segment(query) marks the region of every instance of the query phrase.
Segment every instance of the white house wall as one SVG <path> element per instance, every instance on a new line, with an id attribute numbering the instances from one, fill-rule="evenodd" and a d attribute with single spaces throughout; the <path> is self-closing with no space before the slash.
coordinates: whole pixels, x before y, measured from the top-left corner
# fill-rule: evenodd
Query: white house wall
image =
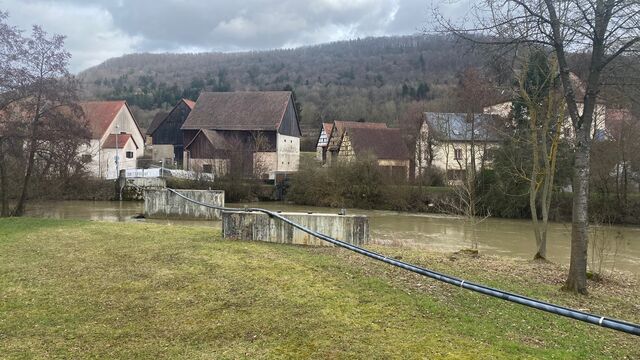
<path id="1" fill-rule="evenodd" d="M 131 114 L 126 106 L 122 107 L 112 122 L 107 130 L 100 139 L 92 139 L 89 145 L 85 145 L 81 150 L 79 154 L 91 156 L 91 162 L 87 163 L 86 167 L 89 173 L 96 177 L 104 178 L 108 176 L 111 177 L 115 174 L 115 159 L 116 149 L 103 149 L 102 147 L 108 136 L 112 134 L 119 134 L 123 132 L 131 135 L 132 139 L 127 142 L 124 149 L 120 148 L 120 169 L 133 169 L 137 167 L 137 159 L 144 155 L 144 139 L 137 126 Z M 126 159 L 126 151 L 132 151 L 135 156 L 131 159 Z M 134 145 L 137 144 L 138 148 Z"/>
<path id="2" fill-rule="evenodd" d="M 442 142 L 434 146 L 432 165 L 442 170 L 466 170 L 471 164 L 471 160 L 472 156 L 471 151 L 472 147 L 470 142 Z M 499 146 L 499 143 L 478 143 L 474 144 L 475 150 L 476 169 L 480 169 L 486 151 L 496 150 Z M 461 150 L 461 159 L 455 159 L 455 150 L 457 149 Z M 485 161 L 484 166 L 491 166 L 491 161 Z"/>
<path id="3" fill-rule="evenodd" d="M 295 172 L 299 170 L 300 148 L 300 138 L 296 137 L 283 135 L 278 133 L 277 136 L 277 159 L 276 170 L 280 172 Z"/>
<path id="4" fill-rule="evenodd" d="M 130 134 L 135 142 L 139 147 L 136 151 L 136 158 L 144 155 L 144 139 L 137 126 L 131 114 L 126 106 L 123 106 L 118 113 L 108 129 L 101 139 L 101 145 L 105 141 L 109 134 L 119 134 L 123 132 Z M 116 125 L 120 126 L 116 129 Z"/>
<path id="5" fill-rule="evenodd" d="M 114 178 L 118 176 L 118 170 L 135 169 L 137 166 L 136 147 L 130 139 L 123 147 L 116 150 L 111 148 L 107 149 L 102 149 L 100 153 L 100 157 L 101 177 L 106 178 Z M 126 151 L 130 151 L 134 153 L 134 157 L 130 159 L 126 158 Z M 116 169 L 115 157 L 117 152 L 119 156 L 120 162 L 118 168 Z"/>
<path id="6" fill-rule="evenodd" d="M 87 171 L 93 176 L 97 177 L 101 177 L 100 151 L 100 141 L 96 139 L 92 139 L 87 145 L 83 145 L 79 150 L 79 154 L 84 155 L 91 155 L 91 161 L 85 165 Z"/>

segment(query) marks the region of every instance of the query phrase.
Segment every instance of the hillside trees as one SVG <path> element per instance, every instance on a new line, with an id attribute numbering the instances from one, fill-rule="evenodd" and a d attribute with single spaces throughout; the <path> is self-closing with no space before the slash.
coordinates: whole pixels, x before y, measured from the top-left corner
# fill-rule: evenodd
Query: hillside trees
<path id="1" fill-rule="evenodd" d="M 588 214 L 591 140 L 591 133 L 597 100 L 601 90 L 603 75 L 616 59 L 626 54 L 640 50 L 640 1 L 602 0 L 573 0 L 567 1 L 537 0 L 508 0 L 504 1 L 484 0 L 478 4 L 474 10 L 473 23 L 457 23 L 438 17 L 443 30 L 462 38 L 480 43 L 498 46 L 504 49 L 520 47 L 524 45 L 541 45 L 552 49 L 558 61 L 559 73 L 563 89 L 563 95 L 575 135 L 573 145 L 575 158 L 573 166 L 573 200 L 571 254 L 570 268 L 564 288 L 577 293 L 587 294 L 586 270 L 587 266 Z M 573 67 L 569 60 L 572 53 L 586 53 L 586 90 L 582 99 L 582 107 L 578 106 L 576 91 L 570 77 Z M 481 39 L 473 38 L 479 34 L 488 36 Z"/>
<path id="2" fill-rule="evenodd" d="M 465 52 L 465 47 L 444 36 L 407 36 L 362 39 L 294 49 L 228 54 L 213 53 L 205 54 L 137 54 L 111 60 L 80 74 L 86 90 L 85 96 L 91 98 L 124 98 L 133 107 L 138 107 L 147 112 L 153 112 L 172 106 L 181 97 L 196 99 L 200 91 L 226 91 L 280 90 L 289 85 L 295 88 L 298 102 L 303 105 L 301 120 L 305 128 L 315 130 L 321 121 L 365 119 L 378 122 L 394 122 L 400 117 L 406 105 L 414 101 L 436 102 L 447 98 L 449 91 L 455 84 L 455 75 L 468 66 L 485 62 L 481 54 Z"/>

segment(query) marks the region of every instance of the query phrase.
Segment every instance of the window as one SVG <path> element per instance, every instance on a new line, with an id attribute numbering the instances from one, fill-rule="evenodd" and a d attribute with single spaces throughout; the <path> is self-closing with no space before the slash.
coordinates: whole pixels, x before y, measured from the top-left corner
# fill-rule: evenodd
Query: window
<path id="1" fill-rule="evenodd" d="M 92 156 L 89 154 L 83 154 L 81 157 L 81 161 L 84 163 L 88 163 L 92 161 Z"/>
<path id="2" fill-rule="evenodd" d="M 454 160 L 462 160 L 462 149 L 454 149 Z"/>
<path id="3" fill-rule="evenodd" d="M 210 164 L 203 164 L 202 168 L 204 173 L 212 173 L 212 165 Z"/>
<path id="4" fill-rule="evenodd" d="M 127 151 L 126 154 L 126 158 L 131 159 L 134 157 L 133 152 L 131 151 Z"/>

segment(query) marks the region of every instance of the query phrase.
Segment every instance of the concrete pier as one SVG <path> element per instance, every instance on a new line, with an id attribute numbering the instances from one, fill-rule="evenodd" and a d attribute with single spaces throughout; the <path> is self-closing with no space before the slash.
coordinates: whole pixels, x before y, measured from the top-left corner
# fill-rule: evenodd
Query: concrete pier
<path id="1" fill-rule="evenodd" d="M 122 194 L 123 200 L 128 200 L 139 201 L 144 200 L 144 190 L 160 190 L 166 188 L 166 180 L 163 178 L 126 178 Z"/>
<path id="2" fill-rule="evenodd" d="M 271 217 L 264 213 L 239 211 L 235 212 L 224 211 L 222 215 L 222 221 L 223 237 L 228 239 L 253 240 L 280 243 L 319 246 L 332 246 L 330 243 L 320 240 L 278 219 Z M 357 245 L 363 245 L 369 243 L 369 219 L 365 216 L 342 215 L 321 213 L 310 214 L 304 213 L 281 213 L 282 216 L 313 230 L 337 239 Z"/>
<path id="3" fill-rule="evenodd" d="M 221 220 L 221 211 L 202 206 L 186 200 L 179 196 L 165 189 L 161 190 L 144 190 L 144 215 L 148 218 L 168 218 L 183 219 L 206 220 Z M 176 190 L 181 194 L 191 199 L 204 203 L 219 206 L 224 206 L 224 191 L 218 190 Z"/>

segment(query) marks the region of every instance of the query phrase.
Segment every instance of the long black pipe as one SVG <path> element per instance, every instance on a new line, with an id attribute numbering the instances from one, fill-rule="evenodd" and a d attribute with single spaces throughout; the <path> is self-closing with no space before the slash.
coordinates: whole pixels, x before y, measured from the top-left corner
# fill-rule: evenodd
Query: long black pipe
<path id="1" fill-rule="evenodd" d="M 208 204 L 191 199 L 179 193 L 173 189 L 167 189 L 187 201 L 206 207 L 223 211 L 232 211 L 261 212 L 278 219 L 308 234 L 338 246 L 403 269 L 456 286 L 494 297 L 566 317 L 634 335 L 640 336 L 640 325 L 603 316 L 596 315 L 542 301 L 468 281 L 387 257 L 383 255 L 328 236 L 305 227 L 290 220 L 275 212 L 258 208 L 248 208 L 242 209 L 222 207 Z"/>

